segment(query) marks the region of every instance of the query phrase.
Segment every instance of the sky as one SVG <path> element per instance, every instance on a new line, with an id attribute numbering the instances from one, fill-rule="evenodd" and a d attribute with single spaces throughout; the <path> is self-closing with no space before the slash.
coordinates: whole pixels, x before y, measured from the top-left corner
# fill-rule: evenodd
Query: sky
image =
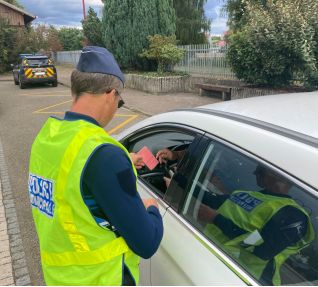
<path id="1" fill-rule="evenodd" d="M 48 25 L 53 25 L 59 27 L 80 27 L 81 25 L 80 21 L 83 17 L 82 0 L 18 0 L 24 7 L 27 12 L 37 16 L 37 20 L 32 23 L 42 23 Z M 211 34 L 217 35 L 221 35 L 227 30 L 226 23 L 226 18 L 222 17 L 221 13 L 221 9 L 223 1 L 221 0 L 208 0 L 205 6 L 205 11 L 207 18 L 212 19 Z M 86 10 L 87 11 L 89 6 L 93 7 L 100 17 L 102 14 L 102 0 L 85 0 Z"/>

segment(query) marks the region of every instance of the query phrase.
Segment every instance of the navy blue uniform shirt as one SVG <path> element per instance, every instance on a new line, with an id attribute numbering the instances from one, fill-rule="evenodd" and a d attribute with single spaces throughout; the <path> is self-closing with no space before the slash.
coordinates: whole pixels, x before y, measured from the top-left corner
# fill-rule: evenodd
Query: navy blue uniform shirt
<path id="1" fill-rule="evenodd" d="M 96 149 L 87 162 L 82 175 L 82 188 L 81 190 L 84 201 L 98 224 L 102 227 L 112 229 L 118 236 L 122 236 L 130 248 L 136 254 L 144 258 L 149 258 L 155 253 L 159 246 L 163 235 L 163 225 L 161 216 L 158 209 L 154 206 L 150 206 L 146 210 L 136 188 L 136 178 L 132 168 L 131 162 L 126 153 L 120 148 L 111 144 L 105 144 Z M 99 126 L 96 120 L 88 116 L 72 112 L 66 112 L 64 120 L 71 121 L 84 120 Z"/>

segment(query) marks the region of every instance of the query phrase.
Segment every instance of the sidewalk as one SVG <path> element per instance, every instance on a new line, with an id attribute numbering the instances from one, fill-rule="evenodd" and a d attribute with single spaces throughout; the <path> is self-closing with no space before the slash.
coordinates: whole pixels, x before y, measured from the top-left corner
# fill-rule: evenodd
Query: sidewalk
<path id="1" fill-rule="evenodd" d="M 21 286 L 31 285 L 31 282 L 27 265 L 25 258 L 25 253 L 22 244 L 20 229 L 16 213 L 15 205 L 11 189 L 11 187 L 2 145 L 0 138 L 0 286 L 16 285 Z"/>
<path id="2" fill-rule="evenodd" d="M 222 100 L 216 98 L 199 96 L 198 94 L 188 93 L 175 93 L 159 95 L 154 95 L 146 92 L 125 88 L 122 96 L 125 102 L 125 106 L 130 109 L 149 116 L 160 113 L 175 109 L 184 108 L 189 108 L 219 102 Z M 70 66 L 57 66 L 58 77 L 58 81 L 62 84 L 69 87 L 71 86 L 70 79 L 71 73 L 74 68 Z"/>

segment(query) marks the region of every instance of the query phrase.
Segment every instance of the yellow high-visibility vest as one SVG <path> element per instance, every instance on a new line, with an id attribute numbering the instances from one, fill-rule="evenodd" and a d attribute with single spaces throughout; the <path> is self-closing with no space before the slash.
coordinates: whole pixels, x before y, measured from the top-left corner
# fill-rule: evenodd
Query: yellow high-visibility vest
<path id="1" fill-rule="evenodd" d="M 73 121 L 68 121 L 49 118 L 37 136 L 32 146 L 29 171 L 29 192 L 33 215 L 39 239 L 42 265 L 46 285 L 121 285 L 123 280 L 123 265 L 127 266 L 137 285 L 139 280 L 139 257 L 131 251 L 122 237 L 116 237 L 115 233 L 98 225 L 83 200 L 81 193 L 81 177 L 86 164 L 95 149 L 104 144 L 113 144 L 125 151 L 130 159 L 128 151 L 118 142 L 109 136 L 102 128 L 83 120 Z M 136 171 L 132 163 L 135 175 Z"/>
<path id="2" fill-rule="evenodd" d="M 296 244 L 287 247 L 274 257 L 275 269 L 272 280 L 274 285 L 281 285 L 280 270 L 282 265 L 288 257 L 298 252 L 313 241 L 315 237 L 315 233 L 310 218 L 304 209 L 297 204 L 293 199 L 289 198 L 265 194 L 253 191 L 242 191 L 238 190 L 233 192 L 230 197 L 217 209 L 218 213 L 231 221 L 247 232 L 233 239 L 228 238 L 215 224 L 208 224 L 205 228 L 204 233 L 210 238 L 220 244 L 228 254 L 238 262 L 251 274 L 257 279 L 260 279 L 263 272 L 269 260 L 263 260 L 252 253 L 255 247 L 262 244 L 262 240 L 257 241 L 253 244 L 246 244 L 247 239 L 254 232 L 260 232 L 267 222 L 282 208 L 286 206 L 292 206 L 302 211 L 307 216 L 308 220 L 307 231 L 304 237 L 299 240 Z"/>

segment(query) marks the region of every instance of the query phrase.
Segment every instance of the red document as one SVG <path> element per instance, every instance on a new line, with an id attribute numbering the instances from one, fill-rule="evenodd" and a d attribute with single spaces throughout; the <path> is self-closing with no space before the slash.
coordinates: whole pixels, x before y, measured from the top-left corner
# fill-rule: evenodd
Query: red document
<path id="1" fill-rule="evenodd" d="M 145 146 L 137 153 L 140 155 L 141 155 L 146 166 L 151 170 L 152 170 L 156 167 L 159 162 L 158 161 L 149 149 Z"/>

